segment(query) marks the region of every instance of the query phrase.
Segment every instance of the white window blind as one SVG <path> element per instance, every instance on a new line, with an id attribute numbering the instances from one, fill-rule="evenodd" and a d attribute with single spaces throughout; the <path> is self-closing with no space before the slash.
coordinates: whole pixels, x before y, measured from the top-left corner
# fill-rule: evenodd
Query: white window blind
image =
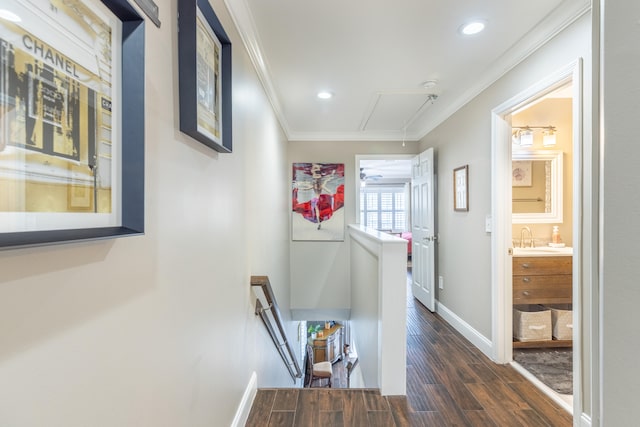
<path id="1" fill-rule="evenodd" d="M 370 185 L 361 188 L 360 201 L 360 222 L 368 227 L 386 231 L 399 232 L 407 230 L 406 197 L 404 186 L 379 186 Z"/>

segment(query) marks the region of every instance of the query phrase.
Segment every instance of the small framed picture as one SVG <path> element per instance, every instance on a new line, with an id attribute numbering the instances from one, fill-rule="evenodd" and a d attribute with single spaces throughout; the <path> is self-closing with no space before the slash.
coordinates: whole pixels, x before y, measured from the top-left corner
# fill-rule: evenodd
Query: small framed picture
<path id="1" fill-rule="evenodd" d="M 512 161 L 512 187 L 523 187 L 532 185 L 532 163 L 529 159 L 529 161 Z"/>
<path id="2" fill-rule="evenodd" d="M 468 164 L 454 169 L 453 177 L 454 207 L 454 211 L 465 211 L 465 212 L 469 210 L 468 196 Z"/>

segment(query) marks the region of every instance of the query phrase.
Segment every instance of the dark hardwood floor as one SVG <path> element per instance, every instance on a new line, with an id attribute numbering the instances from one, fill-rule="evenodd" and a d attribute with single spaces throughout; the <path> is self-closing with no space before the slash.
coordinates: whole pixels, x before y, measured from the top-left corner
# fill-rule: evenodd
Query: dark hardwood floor
<path id="1" fill-rule="evenodd" d="M 431 313 L 412 297 L 409 291 L 407 329 L 407 396 L 381 396 L 378 390 L 322 388 L 304 389 L 259 389 L 246 425 L 275 427 L 294 426 L 309 427 L 346 426 L 386 427 L 397 426 L 541 426 L 556 427 L 572 425 L 572 417 L 508 365 L 496 365 L 436 314 Z"/>

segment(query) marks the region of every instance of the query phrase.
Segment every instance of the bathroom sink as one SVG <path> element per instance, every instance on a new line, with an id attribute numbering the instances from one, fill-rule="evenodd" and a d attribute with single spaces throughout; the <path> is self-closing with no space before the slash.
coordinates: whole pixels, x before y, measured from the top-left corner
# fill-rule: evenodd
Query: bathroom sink
<path id="1" fill-rule="evenodd" d="M 529 256 L 569 256 L 573 255 L 573 247 L 563 247 L 559 248 L 557 247 L 542 246 L 531 248 L 529 247 L 525 248 L 513 247 L 513 256 L 522 256 L 520 257 Z"/>

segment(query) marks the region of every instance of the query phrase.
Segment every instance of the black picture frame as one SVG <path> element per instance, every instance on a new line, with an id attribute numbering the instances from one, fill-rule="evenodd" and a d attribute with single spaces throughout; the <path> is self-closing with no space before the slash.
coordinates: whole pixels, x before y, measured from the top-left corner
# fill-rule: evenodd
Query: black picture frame
<path id="1" fill-rule="evenodd" d="M 122 23 L 121 65 L 122 69 L 121 93 L 116 95 L 121 96 L 121 154 L 120 177 L 121 187 L 120 196 L 121 210 L 120 215 L 121 219 L 116 226 L 9 232 L 0 233 L 0 249 L 19 247 L 37 246 L 144 234 L 144 169 L 145 165 L 144 148 L 144 128 L 145 124 L 144 103 L 145 66 L 144 58 L 145 47 L 145 21 L 126 0 L 100 0 Z"/>
<path id="2" fill-rule="evenodd" d="M 207 0 L 178 0 L 178 37 L 180 130 L 205 145 L 221 153 L 232 153 L 232 59 L 231 42 L 217 16 Z M 197 21 L 199 9 L 208 28 L 220 44 L 221 52 L 218 67 L 213 66 L 214 71 L 219 69 L 219 78 L 220 88 L 217 87 L 217 76 L 214 85 L 215 95 L 213 96 L 215 108 L 219 108 L 221 117 L 218 121 L 218 126 L 214 128 L 222 134 L 217 137 L 203 130 L 202 123 L 210 124 L 203 113 L 199 115 L 199 89 L 199 85 L 204 81 L 201 63 L 200 75 L 198 71 L 198 49 L 197 40 L 198 30 Z M 203 101 L 200 106 L 202 112 Z"/>

